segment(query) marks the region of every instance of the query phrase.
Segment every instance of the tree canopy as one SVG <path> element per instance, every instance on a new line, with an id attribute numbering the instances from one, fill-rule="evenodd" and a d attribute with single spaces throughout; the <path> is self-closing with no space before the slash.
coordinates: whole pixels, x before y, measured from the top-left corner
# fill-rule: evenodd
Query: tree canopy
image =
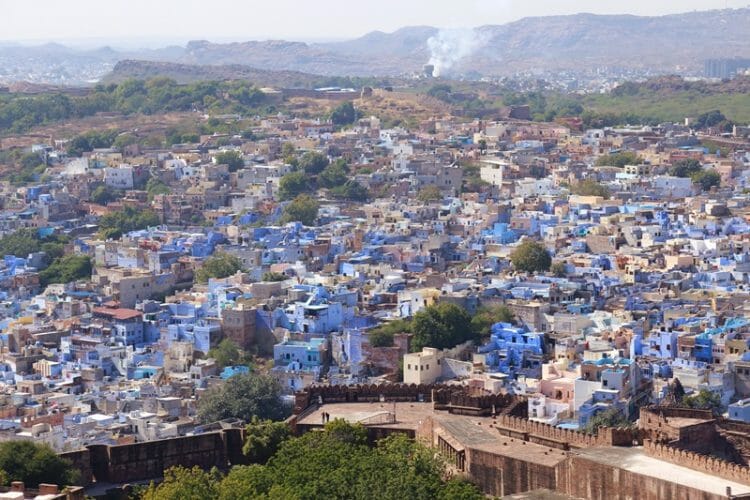
<path id="1" fill-rule="evenodd" d="M 306 174 L 315 175 L 320 173 L 329 165 L 329 161 L 326 155 L 316 151 L 308 151 L 301 156 L 298 163 L 298 167 L 303 170 Z"/>
<path id="2" fill-rule="evenodd" d="M 638 165 L 642 163 L 642 160 L 635 152 L 627 151 L 600 156 L 597 160 L 596 165 L 601 166 L 613 166 L 621 168 L 625 167 L 627 165 Z"/>
<path id="3" fill-rule="evenodd" d="M 521 271 L 530 273 L 539 272 L 545 272 L 549 270 L 551 265 L 551 257 L 549 253 L 546 249 L 543 244 L 530 239 L 525 239 L 514 250 L 510 256 L 511 261 L 515 269 Z"/>
<path id="4" fill-rule="evenodd" d="M 670 167 L 670 175 L 686 178 L 691 176 L 701 171 L 703 167 L 700 161 L 690 158 L 677 161 Z"/>
<path id="5" fill-rule="evenodd" d="M 262 277 L 262 281 L 274 282 L 281 281 L 285 281 L 289 277 L 283 273 L 269 271 L 269 272 L 264 273 Z"/>
<path id="6" fill-rule="evenodd" d="M 113 144 L 119 132 L 113 128 L 109 130 L 91 130 L 74 137 L 68 142 L 67 149 L 67 153 L 71 156 L 80 156 L 85 152 L 89 152 L 95 149 L 102 148 L 110 148 Z"/>
<path id="7" fill-rule="evenodd" d="M 164 471 L 164 479 L 158 486 L 152 482 L 140 496 L 141 500 L 197 500 L 214 499 L 219 497 L 219 483 L 221 476 L 217 469 L 207 472 L 196 466 L 190 469 L 183 467 L 172 467 Z"/>
<path id="8" fill-rule="evenodd" d="M 46 445 L 23 440 L 13 440 L 0 443 L 0 470 L 4 471 L 8 481 L 22 481 L 26 486 L 35 487 L 42 483 L 56 484 L 60 486 L 73 485 L 78 481 L 79 475 L 70 462 L 60 457 L 53 449 Z"/>
<path id="9" fill-rule="evenodd" d="M 5 235 L 0 238 L 0 255 L 13 255 L 18 257 L 25 258 L 31 253 L 37 252 L 41 250 L 41 240 L 38 235 L 37 230 L 32 228 L 22 228 L 10 234 Z"/>
<path id="10" fill-rule="evenodd" d="M 162 180 L 157 177 L 150 177 L 146 184 L 146 190 L 150 201 L 154 199 L 155 196 L 163 194 L 169 194 L 171 190 Z"/>
<path id="11" fill-rule="evenodd" d="M 584 428 L 584 432 L 592 434 L 596 434 L 600 427 L 628 427 L 633 425 L 618 408 L 611 408 L 606 410 L 602 411 L 591 417 Z"/>
<path id="12" fill-rule="evenodd" d="M 571 188 L 571 193 L 575 195 L 586 196 L 598 196 L 608 200 L 611 195 L 609 188 L 591 179 L 587 179 L 574 184 Z"/>
<path id="13" fill-rule="evenodd" d="M 343 185 L 349 180 L 348 171 L 348 167 L 345 161 L 337 160 L 329 165 L 322 171 L 318 177 L 319 182 L 323 187 L 332 188 Z"/>
<path id="14" fill-rule="evenodd" d="M 443 198 L 440 189 L 435 185 L 427 185 L 419 190 L 417 197 L 418 200 L 424 202 L 438 201 Z"/>
<path id="15" fill-rule="evenodd" d="M 314 198 L 308 195 L 303 194 L 298 196 L 284 207 L 281 222 L 285 223 L 298 221 L 307 226 L 314 225 L 318 215 L 319 205 L 318 201 Z"/>
<path id="16" fill-rule="evenodd" d="M 238 257 L 222 252 L 217 252 L 205 260 L 200 268 L 196 271 L 195 276 L 196 281 L 205 283 L 211 278 L 225 278 L 232 275 L 244 268 L 242 262 Z"/>
<path id="17" fill-rule="evenodd" d="M 99 221 L 99 232 L 100 236 L 106 239 L 116 239 L 128 232 L 147 228 L 159 224 L 159 217 L 151 210 L 140 210 L 126 205 L 123 210 L 115 212 L 108 213 L 101 217 Z"/>
<path id="18" fill-rule="evenodd" d="M 344 184 L 331 189 L 331 194 L 334 198 L 338 198 L 353 201 L 366 201 L 369 197 L 369 191 L 365 187 L 355 180 L 351 180 Z"/>
<path id="19" fill-rule="evenodd" d="M 357 119 L 357 113 L 351 100 L 338 105 L 332 112 L 330 117 L 333 124 L 340 126 L 352 124 Z"/>
<path id="20" fill-rule="evenodd" d="M 473 329 L 470 315 L 461 307 L 446 301 L 426 307 L 414 314 L 411 324 L 411 330 L 414 335 L 412 341 L 411 347 L 413 351 L 418 352 L 424 347 L 432 347 L 440 349 L 451 348 L 469 340 L 477 340 L 477 332 Z"/>
<path id="21" fill-rule="evenodd" d="M 310 179 L 304 172 L 298 171 L 283 175 L 279 182 L 279 198 L 282 200 L 291 200 L 302 194 L 310 192 L 314 189 Z"/>
<path id="22" fill-rule="evenodd" d="M 230 172 L 234 172 L 244 167 L 244 161 L 242 157 L 242 153 L 238 151 L 234 150 L 230 150 L 226 151 L 223 151 L 217 154 L 216 154 L 214 158 L 217 164 L 222 165 L 227 165 Z"/>
<path id="23" fill-rule="evenodd" d="M 472 329 L 482 338 L 490 336 L 492 325 L 499 322 L 508 323 L 515 323 L 515 316 L 509 307 L 503 304 L 497 306 L 481 307 L 471 319 Z"/>
<path id="24" fill-rule="evenodd" d="M 246 427 L 246 433 L 245 442 L 243 446 L 243 452 L 252 463 L 265 464 L 276 452 L 283 443 L 291 437 L 291 430 L 289 426 L 286 422 L 276 422 L 269 420 L 261 420 L 254 416 Z"/>
<path id="25" fill-rule="evenodd" d="M 704 191 L 709 191 L 712 187 L 716 187 L 720 186 L 721 182 L 721 177 L 719 173 L 714 170 L 702 170 L 692 175 L 691 176 L 691 180 L 695 183 Z"/>
<path id="26" fill-rule="evenodd" d="M 67 283 L 81 279 L 91 277 L 92 269 L 92 265 L 90 257 L 83 255 L 78 255 L 72 254 L 70 255 L 64 255 L 57 259 L 39 274 L 40 282 L 42 286 L 55 283 Z"/>
<path id="27" fill-rule="evenodd" d="M 389 347 L 393 345 L 395 334 L 406 333 L 411 332 L 411 320 L 397 319 L 397 320 L 385 322 L 368 331 L 368 341 L 372 347 Z"/>
<path id="28" fill-rule="evenodd" d="M 95 188 L 91 193 L 89 198 L 91 202 L 101 205 L 107 205 L 111 201 L 115 200 L 117 196 L 113 189 L 106 185 L 100 185 Z"/>
<path id="29" fill-rule="evenodd" d="M 683 397 L 681 402 L 686 407 L 700 409 L 708 409 L 712 410 L 714 414 L 718 415 L 722 414 L 725 409 L 722 403 L 720 394 L 709 390 L 701 389 L 698 393 Z"/>
<path id="30" fill-rule="evenodd" d="M 179 469 L 165 474 L 165 481 L 158 486 L 152 485 L 143 498 L 149 500 L 175 500 L 179 498 L 216 498 L 223 500 L 242 498 L 279 498 L 303 500 L 316 500 L 322 498 L 337 500 L 366 500 L 376 496 L 385 500 L 400 500 L 406 498 L 417 500 L 479 500 L 484 498 L 475 486 L 461 479 L 451 478 L 444 463 L 433 451 L 403 435 L 397 434 L 378 441 L 375 447 L 368 446 L 366 430 L 360 425 L 353 425 L 338 420 L 328 423 L 323 432 L 309 432 L 298 438 L 284 439 L 279 448 L 265 465 L 236 466 L 224 477 L 198 470 Z"/>
<path id="31" fill-rule="evenodd" d="M 209 423 L 229 418 L 238 418 L 249 422 L 254 416 L 264 420 L 281 420 L 287 416 L 287 410 L 281 398 L 281 387 L 278 381 L 269 375 L 250 373 L 236 375 L 231 378 L 231 382 L 226 382 L 219 386 L 211 389 L 201 397 L 198 403 L 198 420 L 204 423 Z"/>
<path id="32" fill-rule="evenodd" d="M 244 353 L 235 342 L 230 339 L 226 338 L 221 340 L 219 344 L 215 347 L 211 348 L 207 354 L 209 358 L 214 358 L 217 364 L 222 368 L 229 366 L 234 366 L 240 364 L 247 364 L 247 360 L 245 357 Z"/>
<path id="33" fill-rule="evenodd" d="M 719 110 L 711 110 L 698 116 L 695 121 L 694 125 L 693 125 L 695 129 L 702 129 L 719 125 L 726 121 L 727 119 L 723 113 Z"/>

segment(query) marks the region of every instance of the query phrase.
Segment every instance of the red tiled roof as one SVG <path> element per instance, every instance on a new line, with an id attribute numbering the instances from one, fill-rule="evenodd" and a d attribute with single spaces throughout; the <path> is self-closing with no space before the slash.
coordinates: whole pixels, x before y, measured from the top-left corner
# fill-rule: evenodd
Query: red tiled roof
<path id="1" fill-rule="evenodd" d="M 127 320 L 136 318 L 142 316 L 142 312 L 133 309 L 121 308 L 109 308 L 102 307 L 98 308 L 94 308 L 92 313 L 100 315 L 107 316 L 111 319 L 118 320 Z"/>

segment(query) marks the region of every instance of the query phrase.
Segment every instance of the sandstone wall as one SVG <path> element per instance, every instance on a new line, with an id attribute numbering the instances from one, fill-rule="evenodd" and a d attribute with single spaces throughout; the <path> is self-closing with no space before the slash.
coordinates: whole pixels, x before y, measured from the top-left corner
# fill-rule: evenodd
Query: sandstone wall
<path id="1" fill-rule="evenodd" d="M 161 477 L 165 469 L 175 466 L 191 467 L 198 466 L 207 470 L 213 467 L 226 470 L 230 464 L 243 464 L 247 462 L 242 452 L 243 435 L 241 429 L 226 429 L 222 431 L 155 441 L 122 445 L 93 445 L 81 450 L 61 454 L 62 457 L 71 461 L 76 469 L 81 472 L 81 485 L 89 485 L 95 480 L 99 482 L 124 483 Z"/>
<path id="2" fill-rule="evenodd" d="M 573 455 L 557 467 L 557 491 L 574 497 L 595 500 L 656 500 L 669 499 L 692 500 L 727 500 L 725 494 L 712 494 L 691 488 L 684 485 L 674 478 L 659 478 L 646 476 L 586 459 L 577 455 Z"/>
<path id="3" fill-rule="evenodd" d="M 655 458 L 693 469 L 697 470 L 743 484 L 750 485 L 750 467 L 736 464 L 715 457 L 681 449 L 665 444 L 660 444 L 646 439 L 644 443 L 644 450 L 646 454 Z"/>
<path id="4" fill-rule="evenodd" d="M 557 488 L 555 468 L 474 449 L 469 449 L 467 453 L 469 466 L 468 472 L 472 482 L 478 485 L 483 493 L 493 496 L 503 496 L 538 489 L 545 488 L 553 491 Z"/>
<path id="5" fill-rule="evenodd" d="M 566 443 L 572 447 L 617 446 L 631 446 L 640 439 L 638 429 L 616 428 L 601 428 L 598 433 L 594 435 L 572 430 L 555 427 L 547 424 L 509 415 L 502 414 L 497 416 L 493 425 L 501 434 L 532 441 L 541 439 L 557 443 Z M 540 444 L 551 444 L 540 441 Z"/>

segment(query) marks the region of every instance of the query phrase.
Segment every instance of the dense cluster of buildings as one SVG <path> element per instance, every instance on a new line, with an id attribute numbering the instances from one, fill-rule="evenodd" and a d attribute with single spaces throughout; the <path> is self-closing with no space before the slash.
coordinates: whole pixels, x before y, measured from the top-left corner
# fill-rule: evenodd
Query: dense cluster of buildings
<path id="1" fill-rule="evenodd" d="M 69 237 L 65 252 L 90 256 L 93 266 L 91 278 L 41 287 L 40 275 L 47 261 L 43 253 L 5 256 L 0 265 L 0 439 L 35 439 L 64 452 L 90 445 L 141 442 L 202 432 L 195 420 L 197 399 L 207 390 L 249 370 L 246 366 L 221 366 L 208 352 L 225 338 L 255 355 L 273 360 L 271 371 L 289 396 L 314 383 L 341 385 L 387 381 L 460 384 L 475 391 L 523 397 L 531 420 L 565 429 L 583 429 L 596 414 L 612 409 L 633 420 L 640 407 L 665 400 L 677 378 L 687 395 L 708 391 L 718 394 L 731 419 L 750 422 L 750 311 L 745 310 L 750 288 L 749 202 L 750 150 L 737 139 L 709 148 L 687 126 L 676 124 L 620 129 L 577 130 L 574 126 L 516 121 L 490 122 L 432 118 L 415 130 L 387 128 L 374 116 L 338 132 L 327 122 L 288 118 L 280 115 L 259 120 L 248 136 L 202 136 L 199 143 L 150 150 L 134 145 L 65 157 L 63 140 L 33 148 L 49 164 L 42 180 L 26 187 L 2 186 L 0 229 L 5 236 L 23 228 Z M 497 322 L 482 343 L 410 352 L 410 333 L 396 334 L 392 345 L 371 345 L 367 332 L 385 323 L 408 318 L 441 301 L 459 305 L 469 312 L 506 306 L 513 314 L 513 323 Z M 369 190 L 371 200 L 364 204 L 332 198 L 323 188 L 314 194 L 321 202 L 316 226 L 280 222 L 285 204 L 279 197 L 280 180 L 292 171 L 287 143 L 297 152 L 318 151 L 333 161 L 344 158 L 351 178 Z M 157 214 L 160 223 L 107 241 L 97 232 L 99 218 L 128 207 Z M 525 238 L 542 242 L 552 258 L 554 272 L 527 274 L 514 270 L 508 257 Z M 246 270 L 198 284 L 193 275 L 210 256 L 220 252 L 239 258 Z M 673 164 L 691 158 L 720 176 L 720 184 L 706 191 L 688 178 L 673 176 Z M 235 169 L 216 161 L 224 149 L 240 152 L 245 166 Z M 118 194 L 106 206 L 92 202 L 91 195 L 102 185 Z M 638 160 L 618 168 L 600 159 L 631 151 Z M 144 189 L 155 182 L 169 187 L 156 195 Z M 605 186 L 595 194 L 578 191 L 581 185 Z M 436 186 L 438 197 L 417 196 Z"/>

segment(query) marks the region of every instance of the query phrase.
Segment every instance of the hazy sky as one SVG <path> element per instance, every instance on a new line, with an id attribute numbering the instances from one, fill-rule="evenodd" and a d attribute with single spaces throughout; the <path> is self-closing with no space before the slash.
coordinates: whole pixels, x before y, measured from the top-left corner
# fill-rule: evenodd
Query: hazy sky
<path id="1" fill-rule="evenodd" d="M 191 39 L 208 39 L 212 40 L 285 38 L 299 40 L 352 38 L 373 30 L 390 31 L 409 25 L 432 25 L 442 27 L 470 27 L 486 24 L 500 24 L 524 17 L 587 12 L 604 14 L 623 13 L 642 15 L 654 15 L 729 7 L 735 8 L 748 6 L 749 0 L 501 0 L 265 0 L 22 0 L 0 0 L 0 41 L 64 41 L 88 39 L 122 41 L 128 39 L 184 42 Z"/>

